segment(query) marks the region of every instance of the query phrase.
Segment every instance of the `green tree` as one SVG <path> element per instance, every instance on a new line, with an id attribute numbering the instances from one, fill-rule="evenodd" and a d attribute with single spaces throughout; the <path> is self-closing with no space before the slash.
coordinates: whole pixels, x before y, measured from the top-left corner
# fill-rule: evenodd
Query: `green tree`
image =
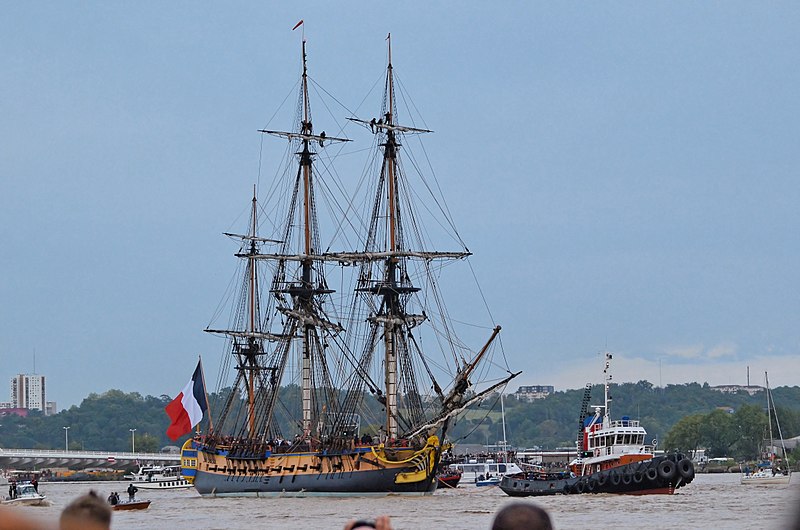
<path id="1" fill-rule="evenodd" d="M 762 450 L 764 437 L 767 427 L 767 416 L 764 410 L 760 407 L 756 405 L 744 405 L 736 411 L 734 419 L 738 429 L 739 437 L 735 443 L 733 455 L 738 459 L 756 459 Z"/>
<path id="2" fill-rule="evenodd" d="M 713 450 L 720 456 L 749 457 L 761 442 L 765 430 L 757 412 L 763 412 L 766 399 L 763 392 L 727 394 L 713 390 L 706 384 L 693 383 L 655 387 L 647 381 L 612 385 L 610 391 L 614 398 L 611 414 L 615 420 L 623 416 L 639 419 L 648 432 L 648 441 L 654 437 L 662 440 L 660 447 L 676 448 L 686 453 L 697 445 L 686 425 L 677 425 L 686 417 L 697 415 L 705 418 L 699 445 Z M 181 445 L 185 438 L 172 443 L 164 434 L 169 421 L 163 409 L 173 396 L 151 396 L 111 390 L 100 394 L 90 394 L 79 404 L 50 417 L 32 411 L 26 419 L 8 415 L 0 418 L 0 447 L 19 448 L 64 449 L 64 426 L 69 426 L 69 441 L 75 449 L 110 451 L 131 451 L 131 429 L 136 429 L 136 450 L 143 450 L 148 446 L 143 437 L 146 432 L 157 440 L 154 450 L 167 445 Z M 509 398 L 505 400 L 508 441 L 519 447 L 539 446 L 548 449 L 565 446 L 574 447 L 583 388 L 556 392 L 546 398 L 530 403 Z M 493 395 L 472 406 L 460 417 L 454 418 L 448 438 L 457 443 L 483 444 L 501 438 L 499 395 Z M 800 386 L 773 388 L 784 439 L 800 435 Z M 279 412 L 283 432 L 294 433 L 298 427 L 291 420 L 299 409 L 299 387 L 295 385 L 283 389 Z M 362 413 L 362 427 L 374 431 L 384 422 L 381 404 L 368 395 L 365 401 L 372 410 Z M 231 388 L 209 396 L 213 418 L 227 397 L 241 401 L 240 396 L 230 396 Z M 592 405 L 602 402 L 603 387 L 594 385 Z M 717 406 L 735 409 L 735 415 L 720 411 L 709 418 Z"/>
<path id="3" fill-rule="evenodd" d="M 667 435 L 665 441 L 665 447 L 667 451 L 678 451 L 693 455 L 701 445 L 703 440 L 703 426 L 707 416 L 703 414 L 695 414 L 685 417 L 678 421 L 672 428 Z"/>
<path id="4" fill-rule="evenodd" d="M 159 452 L 160 448 L 159 438 L 151 434 L 147 433 L 144 433 L 136 438 L 136 450 L 140 452 L 151 453 Z"/>
<path id="5" fill-rule="evenodd" d="M 708 456 L 713 457 L 721 457 L 730 456 L 729 451 L 737 439 L 738 435 L 738 430 L 734 420 L 734 416 L 730 412 L 720 409 L 716 409 L 706 416 L 703 422 L 700 430 L 702 439 L 708 450 Z"/>

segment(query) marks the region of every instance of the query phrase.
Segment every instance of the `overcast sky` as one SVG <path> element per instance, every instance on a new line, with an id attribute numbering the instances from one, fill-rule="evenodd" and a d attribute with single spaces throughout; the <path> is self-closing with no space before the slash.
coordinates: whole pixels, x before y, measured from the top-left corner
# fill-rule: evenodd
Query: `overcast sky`
<path id="1" fill-rule="evenodd" d="M 111 388 L 174 396 L 189 378 L 197 355 L 219 356 L 219 340 L 203 333 L 232 275 L 235 250 L 220 232 L 244 228 L 241 216 L 264 160 L 259 133 L 298 81 L 300 34 L 290 28 L 304 18 L 312 78 L 348 107 L 354 109 L 384 73 L 386 33 L 392 32 L 395 68 L 429 129 L 426 148 L 442 189 L 452 192 L 449 206 L 496 321 L 503 326 L 503 345 L 512 368 L 524 370 L 518 384 L 551 384 L 562 390 L 601 380 L 599 350 L 614 351 L 616 381 L 745 383 L 747 366 L 754 384 L 769 370 L 772 386 L 800 384 L 800 67 L 800 6 L 795 2 L 342 2 L 236 3 L 200 7 L 194 2 L 6 2 L 0 22 L 0 234 L 0 401 L 6 400 L 11 376 L 34 370 L 48 377 L 48 398 L 63 408 Z"/>

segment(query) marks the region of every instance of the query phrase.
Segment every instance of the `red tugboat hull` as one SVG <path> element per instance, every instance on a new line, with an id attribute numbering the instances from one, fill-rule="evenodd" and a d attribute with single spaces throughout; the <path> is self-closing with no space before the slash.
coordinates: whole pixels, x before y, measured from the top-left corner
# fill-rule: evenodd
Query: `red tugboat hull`
<path id="1" fill-rule="evenodd" d="M 653 458 L 649 460 L 615 467 L 583 476 L 551 479 L 535 477 L 532 473 L 525 476 L 520 474 L 504 477 L 499 486 L 509 496 L 538 496 L 558 494 L 604 493 L 636 495 L 659 494 L 673 494 L 675 490 L 691 482 L 695 474 L 693 463 L 681 454 L 672 454 Z"/>

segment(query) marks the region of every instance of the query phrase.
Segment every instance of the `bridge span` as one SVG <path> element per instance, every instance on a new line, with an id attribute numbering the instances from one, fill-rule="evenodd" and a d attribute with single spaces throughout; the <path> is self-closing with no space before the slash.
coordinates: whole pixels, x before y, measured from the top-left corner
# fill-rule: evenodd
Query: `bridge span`
<path id="1" fill-rule="evenodd" d="M 180 454 L 88 451 L 41 450 L 35 449 L 10 449 L 0 448 L 0 469 L 16 469 L 81 468 L 134 469 L 141 465 L 175 465 L 180 463 Z"/>

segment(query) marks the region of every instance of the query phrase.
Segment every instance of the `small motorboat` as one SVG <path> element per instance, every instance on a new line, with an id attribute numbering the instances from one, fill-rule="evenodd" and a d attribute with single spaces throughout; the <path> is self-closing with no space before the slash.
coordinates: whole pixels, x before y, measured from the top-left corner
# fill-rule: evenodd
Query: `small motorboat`
<path id="1" fill-rule="evenodd" d="M 122 501 L 112 506 L 113 510 L 117 511 L 126 510 L 144 510 L 150 507 L 151 501 L 149 500 L 135 500 L 131 501 Z"/>
<path id="2" fill-rule="evenodd" d="M 2 504 L 7 505 L 30 505 L 45 506 L 49 505 L 49 501 L 46 501 L 46 496 L 39 493 L 32 483 L 20 483 L 22 484 L 17 484 L 16 493 L 13 497 L 8 497 L 2 501 Z"/>
<path id="3" fill-rule="evenodd" d="M 500 484 L 502 477 L 498 476 L 494 476 L 483 480 L 479 480 L 474 484 L 479 487 L 490 486 L 496 486 Z"/>
<path id="4" fill-rule="evenodd" d="M 462 477 L 462 472 L 458 470 L 446 470 L 437 474 L 437 487 L 442 488 L 456 488 Z"/>

